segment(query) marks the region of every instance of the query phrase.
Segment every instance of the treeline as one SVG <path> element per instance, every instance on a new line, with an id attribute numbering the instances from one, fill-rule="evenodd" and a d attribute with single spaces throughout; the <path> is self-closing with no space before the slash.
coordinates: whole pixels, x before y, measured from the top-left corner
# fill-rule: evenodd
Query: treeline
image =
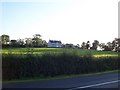
<path id="1" fill-rule="evenodd" d="M 17 48 L 22 47 L 47 47 L 48 43 L 44 40 L 43 41 L 40 34 L 36 34 L 32 36 L 34 37 L 33 38 L 29 38 L 14 40 L 10 40 L 10 36 L 8 35 L 4 35 L 0 36 L 0 46 L 1 44 L 3 48 L 14 47 L 19 47 Z M 101 43 L 97 40 L 93 40 L 95 41 L 92 43 L 89 42 L 91 41 L 83 42 L 81 45 L 77 44 L 78 45 L 70 44 L 62 44 L 62 47 L 65 48 L 76 48 L 87 49 L 98 50 L 107 51 L 111 51 L 120 52 L 120 38 L 115 38 L 113 41 L 105 43 Z"/>
<path id="2" fill-rule="evenodd" d="M 15 47 L 19 48 L 24 47 L 47 47 L 47 43 L 44 39 L 43 41 L 40 34 L 36 34 L 32 36 L 34 37 L 32 38 L 18 39 L 17 40 L 13 39 L 15 40 L 10 40 L 10 36 L 8 35 L 4 35 L 0 36 L 0 42 L 3 48 L 5 48 L 12 47 L 10 48 Z"/>
<path id="3" fill-rule="evenodd" d="M 98 50 L 107 51 L 111 51 L 120 52 L 120 38 L 115 38 L 113 41 L 105 43 L 101 43 L 97 40 L 94 40 L 94 41 L 91 46 L 90 41 L 85 42 L 87 43 L 83 42 L 83 44 L 82 42 L 81 49 L 87 49 Z"/>
<path id="4" fill-rule="evenodd" d="M 41 56 L 37 55 L 32 55 L 27 54 L 26 56 L 23 55 L 19 56 L 12 54 L 4 55 L 3 53 L 2 62 L 2 79 L 5 80 L 23 79 L 28 78 L 32 78 L 37 77 L 41 78 L 52 77 L 60 75 L 67 75 L 80 74 L 89 73 L 100 72 L 108 70 L 117 70 L 118 68 L 118 63 L 120 59 L 119 57 L 113 57 L 95 58 L 91 57 L 91 55 L 87 55 L 82 57 L 80 56 L 79 56 L 73 52 L 73 54 L 69 54 L 65 52 L 61 53 L 63 54 L 57 55 L 53 55 L 49 53 L 47 53 Z"/>

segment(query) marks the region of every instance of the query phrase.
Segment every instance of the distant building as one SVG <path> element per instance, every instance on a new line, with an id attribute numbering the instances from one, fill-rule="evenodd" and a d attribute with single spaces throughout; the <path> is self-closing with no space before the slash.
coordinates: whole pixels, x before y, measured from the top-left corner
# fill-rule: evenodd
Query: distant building
<path id="1" fill-rule="evenodd" d="M 99 45 L 97 48 L 98 51 L 103 51 L 103 50 Z"/>
<path id="2" fill-rule="evenodd" d="M 53 40 L 49 40 L 48 45 L 48 47 L 54 47 L 58 48 L 62 47 L 62 42 L 61 41 Z"/>

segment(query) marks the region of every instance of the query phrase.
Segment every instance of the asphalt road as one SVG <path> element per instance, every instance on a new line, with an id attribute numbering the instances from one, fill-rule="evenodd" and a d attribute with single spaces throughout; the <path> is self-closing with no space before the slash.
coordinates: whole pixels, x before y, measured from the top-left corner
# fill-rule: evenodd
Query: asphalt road
<path id="1" fill-rule="evenodd" d="M 16 83 L 5 83 L 2 85 L 4 89 L 5 88 L 63 88 L 67 90 L 76 90 L 82 88 L 119 88 L 120 84 L 119 85 L 120 81 L 118 77 L 118 73 L 108 73 L 106 74 L 92 75 L 88 76 L 84 76 L 73 78 L 62 79 L 56 80 L 43 81 L 41 82 L 42 81 L 38 82 L 40 81 L 32 82 Z"/>

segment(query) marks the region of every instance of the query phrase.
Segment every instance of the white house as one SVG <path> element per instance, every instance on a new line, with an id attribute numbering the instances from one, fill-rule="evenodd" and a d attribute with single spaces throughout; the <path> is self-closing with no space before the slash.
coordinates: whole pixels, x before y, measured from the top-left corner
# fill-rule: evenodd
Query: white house
<path id="1" fill-rule="evenodd" d="M 48 45 L 48 47 L 54 47 L 58 48 L 62 47 L 62 42 L 61 41 L 53 40 L 49 40 Z"/>

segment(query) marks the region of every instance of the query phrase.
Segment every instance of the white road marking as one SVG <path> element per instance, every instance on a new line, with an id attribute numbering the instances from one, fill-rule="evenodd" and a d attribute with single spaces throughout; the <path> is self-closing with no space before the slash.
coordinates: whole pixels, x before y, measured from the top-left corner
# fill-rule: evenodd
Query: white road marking
<path id="1" fill-rule="evenodd" d="M 115 83 L 119 82 L 120 80 L 115 80 L 117 81 L 112 81 L 101 83 L 90 85 L 78 87 L 70 89 L 68 90 L 73 90 L 77 89 L 88 88 L 96 86 L 100 86 L 103 85 Z"/>

